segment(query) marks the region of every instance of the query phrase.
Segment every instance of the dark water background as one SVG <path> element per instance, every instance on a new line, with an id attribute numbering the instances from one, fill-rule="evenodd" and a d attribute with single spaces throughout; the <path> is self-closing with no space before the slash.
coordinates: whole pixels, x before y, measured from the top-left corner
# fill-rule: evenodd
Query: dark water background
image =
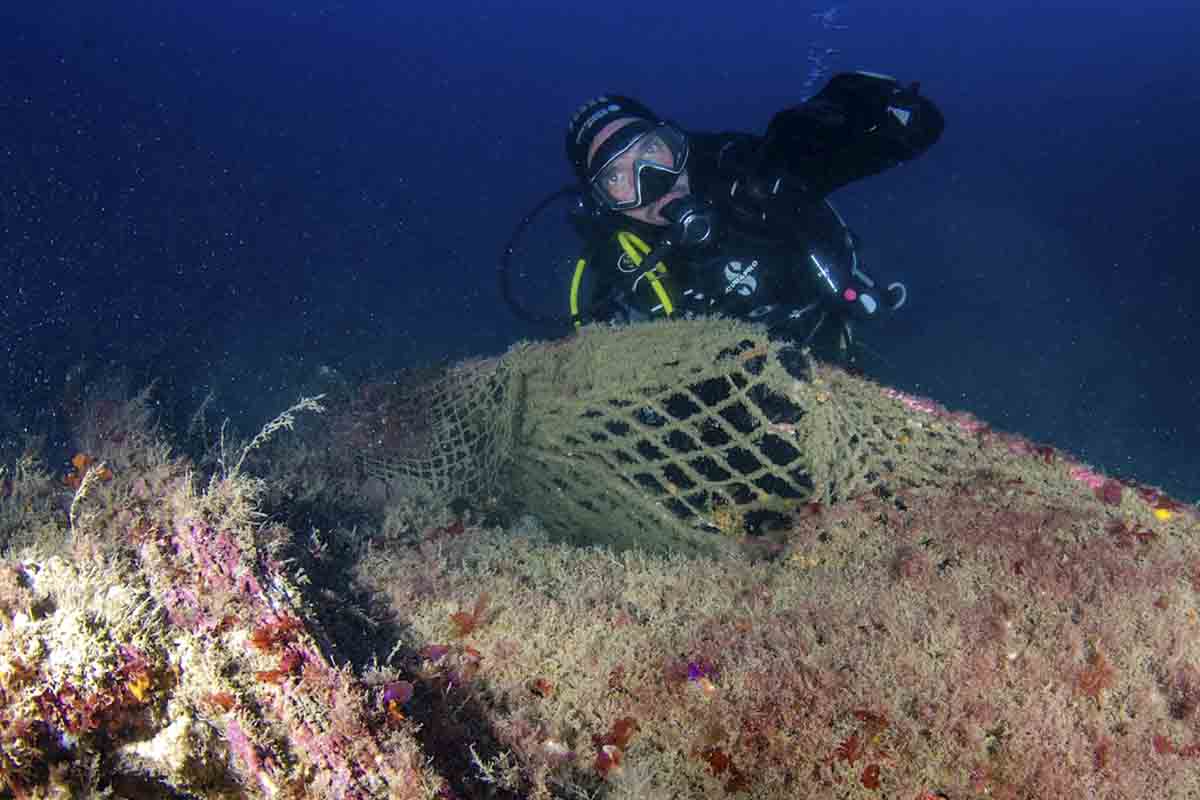
<path id="1" fill-rule="evenodd" d="M 848 188 L 833 199 L 863 239 L 875 273 L 909 282 L 910 313 L 871 336 L 874 376 L 1065 449 L 1111 472 L 1163 486 L 1185 500 L 1200 499 L 1200 381 L 1197 370 L 1200 245 L 1200 60 L 1195 49 L 1200 13 L 1193 4 L 933 4 L 829 7 L 795 3 L 457 3 L 337 2 L 137 2 L 4 3 L 0 22 L 0 438 L 42 429 L 63 458 L 68 451 L 56 413 L 69 369 L 123 369 L 137 382 L 158 377 L 164 410 L 183 416 L 212 388 L 223 411 L 253 430 L 331 369 L 352 383 L 410 365 L 501 351 L 516 339 L 548 334 L 514 320 L 496 289 L 496 261 L 513 225 L 537 199 L 569 178 L 561 147 L 565 119 L 583 100 L 607 90 L 633 94 L 688 128 L 761 131 L 774 111 L 815 92 L 827 70 L 869 69 L 920 82 L 949 119 L 944 140 L 919 161 Z M 572 243 L 554 215 L 537 237 L 552 251 L 545 264 L 522 262 L 525 289 L 565 292 Z"/>

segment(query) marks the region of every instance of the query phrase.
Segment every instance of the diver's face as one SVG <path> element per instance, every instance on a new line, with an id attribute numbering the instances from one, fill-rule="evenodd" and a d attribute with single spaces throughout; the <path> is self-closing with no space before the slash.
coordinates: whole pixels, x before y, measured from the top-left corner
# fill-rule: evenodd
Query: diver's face
<path id="1" fill-rule="evenodd" d="M 619 211 L 628 217 L 653 225 L 665 226 L 671 223 L 662 214 L 662 208 L 674 200 L 690 194 L 689 176 L 686 168 L 679 176 L 671 190 L 657 201 L 645 206 Z M 668 167 L 674 167 L 673 156 L 669 148 L 662 146 L 660 152 L 649 153 L 633 147 L 616 159 L 605 171 L 618 181 L 623 180 L 627 182 L 627 191 L 634 192 L 634 162 L 640 159 L 654 160 Z M 589 148 L 588 159 L 589 168 L 596 152 L 605 141 L 618 131 L 636 120 L 633 118 L 622 118 L 609 123 L 600 130 Z M 623 187 L 617 187 L 612 193 L 619 197 Z M 645 146 L 654 147 L 652 136 Z"/>

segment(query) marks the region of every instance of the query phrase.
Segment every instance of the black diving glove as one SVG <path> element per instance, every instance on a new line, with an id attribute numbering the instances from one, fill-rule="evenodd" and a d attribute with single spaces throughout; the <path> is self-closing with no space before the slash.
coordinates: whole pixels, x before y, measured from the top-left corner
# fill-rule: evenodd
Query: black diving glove
<path id="1" fill-rule="evenodd" d="M 857 78 L 872 80 L 882 84 L 870 90 L 871 99 L 864 113 L 868 134 L 881 136 L 893 141 L 906 151 L 907 159 L 916 156 L 936 142 L 944 128 L 944 119 L 936 106 L 920 96 L 920 84 L 916 81 L 904 86 L 885 76 L 875 76 L 870 73 L 854 73 Z"/>
<path id="2" fill-rule="evenodd" d="M 768 126 L 761 162 L 767 171 L 801 174 L 818 171 L 817 166 L 837 152 L 874 139 L 896 162 L 917 157 L 938 140 L 944 128 L 944 119 L 937 106 L 921 95 L 918 83 L 903 85 L 889 76 L 866 72 L 836 74 L 818 93 L 803 103 L 778 112 Z"/>

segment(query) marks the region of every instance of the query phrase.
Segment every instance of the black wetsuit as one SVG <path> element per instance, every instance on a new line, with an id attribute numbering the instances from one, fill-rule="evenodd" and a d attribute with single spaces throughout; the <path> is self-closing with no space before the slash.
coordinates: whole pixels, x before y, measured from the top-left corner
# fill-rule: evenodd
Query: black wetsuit
<path id="1" fill-rule="evenodd" d="M 620 232 L 630 233 L 655 248 L 668 229 L 607 213 L 587 233 L 585 281 L 580 300 L 584 319 L 636 321 L 658 317 L 718 314 L 762 322 L 795 340 L 807 335 L 822 308 L 829 306 L 810 261 L 814 247 L 844 250 L 825 254 L 831 258 L 852 257 L 853 246 L 833 209 L 824 201 L 829 193 L 849 183 L 918 156 L 938 140 L 945 122 L 933 102 L 883 76 L 848 72 L 834 77 L 818 94 L 798 106 L 776 113 L 765 136 L 734 133 L 689 135 L 690 151 L 688 170 L 693 194 L 716 207 L 719 221 L 713 242 L 693 249 L 676 248 L 662 259 L 666 270 L 654 287 L 618 240 Z"/>

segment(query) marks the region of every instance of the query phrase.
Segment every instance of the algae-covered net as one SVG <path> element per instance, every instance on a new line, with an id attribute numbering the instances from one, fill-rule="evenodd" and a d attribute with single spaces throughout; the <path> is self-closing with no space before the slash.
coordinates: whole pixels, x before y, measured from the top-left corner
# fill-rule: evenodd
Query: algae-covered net
<path id="1" fill-rule="evenodd" d="M 510 455 L 513 413 L 512 396 L 507 386 L 509 372 L 503 359 L 466 361 L 424 378 L 368 386 L 352 416 L 366 474 L 390 484 L 434 498 L 446 505 L 458 498 L 479 500 L 493 495 Z"/>
<path id="2" fill-rule="evenodd" d="M 738 538 L 783 524 L 796 507 L 811 502 L 831 503 L 873 487 L 883 493 L 900 463 L 906 463 L 905 474 L 935 481 L 949 441 L 917 440 L 907 434 L 901 406 L 769 339 L 763 328 L 724 320 L 698 320 L 623 327 L 598 326 L 562 342 L 520 344 L 498 359 L 461 365 L 412 389 L 392 406 L 405 435 L 365 456 L 370 474 L 388 481 L 415 484 L 445 501 L 500 493 L 516 507 L 535 514 L 556 536 L 582 543 L 688 551 L 712 551 L 723 546 L 721 534 Z"/>

